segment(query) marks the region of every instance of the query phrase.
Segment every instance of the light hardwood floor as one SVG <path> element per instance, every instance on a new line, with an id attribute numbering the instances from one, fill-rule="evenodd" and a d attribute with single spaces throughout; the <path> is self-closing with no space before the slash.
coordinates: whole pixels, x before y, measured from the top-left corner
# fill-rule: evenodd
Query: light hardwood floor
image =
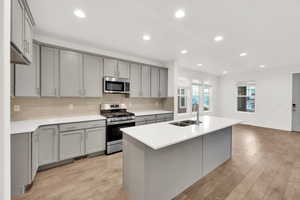
<path id="1" fill-rule="evenodd" d="M 300 133 L 295 133 L 240 125 L 234 127 L 233 138 L 233 155 L 232 159 L 228 161 L 204 178 L 193 185 L 177 197 L 176 200 L 254 200 L 300 200 Z M 14 200 L 120 200 L 127 200 L 122 189 L 122 154 L 118 153 L 111 156 L 103 156 L 76 161 L 75 163 L 38 173 L 35 183 L 29 192 L 19 197 Z"/>

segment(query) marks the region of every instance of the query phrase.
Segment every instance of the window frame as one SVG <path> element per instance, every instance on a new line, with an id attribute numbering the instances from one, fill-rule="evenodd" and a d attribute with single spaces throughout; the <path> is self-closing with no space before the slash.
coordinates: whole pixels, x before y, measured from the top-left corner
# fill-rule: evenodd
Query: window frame
<path id="1" fill-rule="evenodd" d="M 248 114 L 255 113 L 256 111 L 256 91 L 257 93 L 256 87 L 256 83 L 253 81 L 250 81 L 246 82 L 238 82 L 236 88 L 237 94 L 236 101 L 237 105 L 236 106 L 237 112 L 246 113 L 250 113 Z M 241 110 L 239 110 L 239 98 L 246 98 L 245 111 Z M 248 103 L 248 98 L 252 97 L 254 101 L 254 111 L 247 109 Z M 240 95 L 239 92 L 239 88 L 242 87 L 246 87 L 246 94 L 244 95 Z M 251 92 L 250 96 L 248 93 L 249 87 L 254 87 L 254 94 L 253 96 Z"/>

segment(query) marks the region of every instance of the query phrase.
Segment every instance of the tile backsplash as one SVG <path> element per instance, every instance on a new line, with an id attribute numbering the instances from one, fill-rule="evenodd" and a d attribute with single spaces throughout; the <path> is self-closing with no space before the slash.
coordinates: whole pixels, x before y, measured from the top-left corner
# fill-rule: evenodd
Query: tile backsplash
<path id="1" fill-rule="evenodd" d="M 82 115 L 90 115 L 99 114 L 100 104 L 103 103 L 117 103 L 115 104 L 123 103 L 127 105 L 128 109 L 133 111 L 144 110 L 155 110 L 159 109 L 168 110 L 173 110 L 174 101 L 173 97 L 160 99 L 161 98 L 129 98 L 123 95 L 111 94 L 113 95 L 105 95 L 100 98 L 25 98 L 13 97 L 11 102 L 11 116 L 12 120 L 20 120 L 39 119 L 55 117 L 75 116 Z"/>

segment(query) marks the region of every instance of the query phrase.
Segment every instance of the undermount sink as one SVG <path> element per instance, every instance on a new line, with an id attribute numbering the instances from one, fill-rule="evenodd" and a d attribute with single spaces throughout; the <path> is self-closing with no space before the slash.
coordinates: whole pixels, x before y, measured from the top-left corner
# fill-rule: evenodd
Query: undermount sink
<path id="1" fill-rule="evenodd" d="M 172 125 L 183 127 L 184 127 L 196 124 L 196 120 L 185 120 L 176 122 L 169 123 Z M 201 121 L 200 123 L 202 123 Z"/>

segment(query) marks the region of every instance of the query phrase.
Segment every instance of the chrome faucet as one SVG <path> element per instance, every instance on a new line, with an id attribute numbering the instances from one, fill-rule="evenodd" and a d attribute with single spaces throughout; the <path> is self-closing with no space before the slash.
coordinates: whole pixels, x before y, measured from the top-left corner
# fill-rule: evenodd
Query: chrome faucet
<path id="1" fill-rule="evenodd" d="M 199 104 L 196 104 L 197 114 L 196 125 L 199 125 L 200 123 L 199 117 L 200 118 Z"/>

